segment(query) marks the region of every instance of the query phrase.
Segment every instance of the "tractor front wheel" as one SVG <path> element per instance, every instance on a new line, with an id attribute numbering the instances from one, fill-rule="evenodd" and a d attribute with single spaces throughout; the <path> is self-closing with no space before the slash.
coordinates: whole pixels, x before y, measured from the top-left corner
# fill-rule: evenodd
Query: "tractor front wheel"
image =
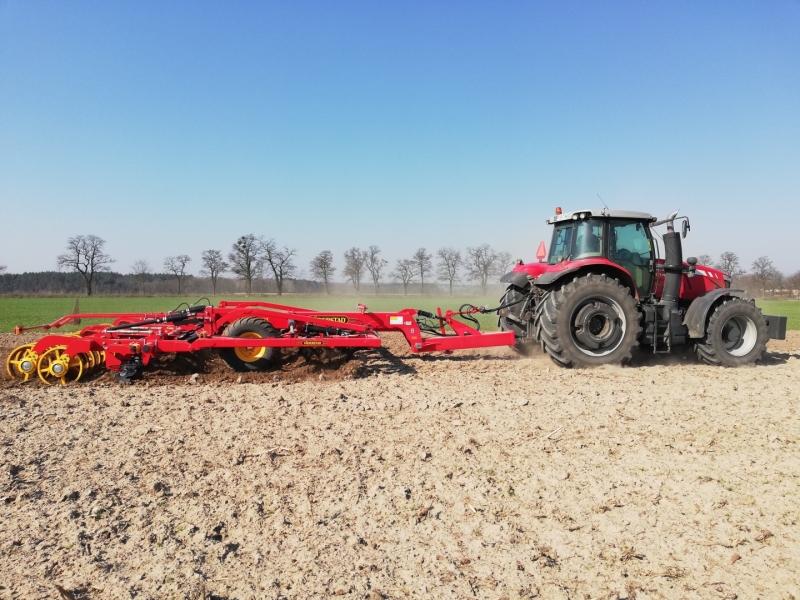
<path id="1" fill-rule="evenodd" d="M 523 289 L 515 285 L 510 285 L 501 299 L 500 304 L 498 323 L 501 331 L 513 331 L 515 335 L 515 344 L 514 349 L 521 354 L 526 355 L 532 351 L 535 343 L 528 335 L 528 321 L 532 319 L 533 313 L 531 294 L 531 285 L 526 285 Z"/>
<path id="2" fill-rule="evenodd" d="M 254 346 L 252 347 L 244 347 L 222 348 L 219 351 L 220 356 L 231 369 L 238 372 L 247 372 L 264 370 L 270 363 L 276 348 Z M 227 337 L 259 339 L 276 337 L 276 331 L 266 320 L 254 317 L 245 317 L 235 321 L 226 328 L 223 335 Z"/>
<path id="3" fill-rule="evenodd" d="M 611 364 L 622 364 L 630 360 L 641 330 L 639 312 L 636 303 L 629 290 L 618 281 L 601 274 L 589 274 L 574 279 L 558 288 L 547 291 L 537 306 L 535 320 L 537 338 L 543 348 L 557 364 L 567 367 L 584 367 Z"/>
<path id="4" fill-rule="evenodd" d="M 706 329 L 706 336 L 695 344 L 695 351 L 699 360 L 711 365 L 730 367 L 736 367 L 754 363 L 760 359 L 766 348 L 767 337 L 766 326 L 762 313 L 752 302 L 739 298 L 732 298 L 717 305 L 710 316 Z"/>

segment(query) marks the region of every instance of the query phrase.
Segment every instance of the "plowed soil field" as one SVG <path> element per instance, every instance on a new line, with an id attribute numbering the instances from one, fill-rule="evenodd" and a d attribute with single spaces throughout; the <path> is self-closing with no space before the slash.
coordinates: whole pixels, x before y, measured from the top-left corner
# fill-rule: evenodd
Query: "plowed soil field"
<path id="1" fill-rule="evenodd" d="M 450 356 L 410 356 L 404 341 L 386 335 L 387 348 L 347 355 L 284 355 L 273 372 L 241 376 L 226 369 L 213 354 L 164 358 L 133 385 L 118 385 L 109 374 L 62 388 L 0 381 L 0 598 L 240 599 L 261 598 L 604 598 L 800 598 L 800 333 L 791 331 L 786 342 L 773 342 L 760 366 L 731 370 L 698 365 L 690 354 L 669 357 L 637 356 L 630 367 L 565 371 L 540 354 L 523 358 L 506 349 L 467 352 Z M 19 339 L 0 335 L 3 357 Z"/>

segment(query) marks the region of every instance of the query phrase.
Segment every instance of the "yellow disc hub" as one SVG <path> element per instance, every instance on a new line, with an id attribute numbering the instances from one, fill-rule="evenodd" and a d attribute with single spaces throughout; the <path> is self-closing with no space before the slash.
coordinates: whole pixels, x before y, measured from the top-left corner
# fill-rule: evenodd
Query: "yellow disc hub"
<path id="1" fill-rule="evenodd" d="M 234 349 L 237 357 L 244 362 L 254 362 L 263 357 L 266 352 L 266 347 L 237 347 Z M 237 337 L 243 338 L 258 339 L 262 339 L 262 336 L 256 332 L 246 332 Z"/>

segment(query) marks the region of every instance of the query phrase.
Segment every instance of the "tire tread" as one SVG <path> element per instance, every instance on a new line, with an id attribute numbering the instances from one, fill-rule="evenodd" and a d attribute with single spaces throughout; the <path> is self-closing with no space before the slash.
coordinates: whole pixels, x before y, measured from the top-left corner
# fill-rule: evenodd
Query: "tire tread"
<path id="1" fill-rule="evenodd" d="M 614 362 L 621 364 L 628 362 L 632 357 L 632 350 L 640 336 L 642 330 L 639 310 L 635 300 L 631 295 L 628 289 L 620 283 L 618 279 L 613 279 L 604 274 L 596 274 L 592 273 L 582 277 L 577 277 L 558 288 L 552 289 L 545 292 L 536 308 L 534 323 L 536 338 L 544 351 L 548 353 L 555 363 L 563 367 L 586 366 L 579 355 L 572 355 L 559 338 L 558 330 L 559 320 L 562 316 L 561 310 L 565 302 L 575 294 L 580 294 L 583 289 L 588 286 L 606 286 L 618 292 L 624 292 L 624 302 L 628 304 L 627 308 L 636 315 L 635 322 L 628 325 L 635 328 L 633 343 L 629 343 L 627 348 L 615 358 Z"/>
<path id="2" fill-rule="evenodd" d="M 718 304 L 712 310 L 706 326 L 705 336 L 695 343 L 694 348 L 696 356 L 700 362 L 713 366 L 735 367 L 754 363 L 760 360 L 766 348 L 766 328 L 761 311 L 750 302 L 741 298 L 732 297 Z M 721 341 L 717 337 L 718 329 L 721 325 L 720 321 L 724 312 L 732 308 L 742 307 L 756 317 L 756 326 L 758 330 L 756 345 L 746 357 L 737 357 L 729 356 L 721 345 Z"/>

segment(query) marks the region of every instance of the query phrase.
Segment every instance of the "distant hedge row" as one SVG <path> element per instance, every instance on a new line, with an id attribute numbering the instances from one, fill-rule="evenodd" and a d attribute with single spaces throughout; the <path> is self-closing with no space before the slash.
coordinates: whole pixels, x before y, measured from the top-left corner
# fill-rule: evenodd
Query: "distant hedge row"
<path id="1" fill-rule="evenodd" d="M 16 274 L 0 274 L 0 295 L 10 296 L 17 295 L 85 295 L 85 284 L 80 274 L 73 272 L 45 271 Z M 148 274 L 144 277 L 110 272 L 95 273 L 94 289 L 96 294 L 129 296 L 140 295 L 168 295 L 176 293 L 176 280 L 172 274 Z M 210 294 L 212 288 L 210 278 L 186 276 L 183 286 L 183 292 L 187 294 Z M 289 283 L 294 293 L 321 293 L 323 289 L 320 283 L 306 280 L 293 280 Z M 229 294 L 243 292 L 242 282 L 231 278 L 220 278 L 217 287 L 217 294 Z M 253 282 L 254 291 L 270 293 L 275 291 L 275 283 L 270 280 Z"/>

